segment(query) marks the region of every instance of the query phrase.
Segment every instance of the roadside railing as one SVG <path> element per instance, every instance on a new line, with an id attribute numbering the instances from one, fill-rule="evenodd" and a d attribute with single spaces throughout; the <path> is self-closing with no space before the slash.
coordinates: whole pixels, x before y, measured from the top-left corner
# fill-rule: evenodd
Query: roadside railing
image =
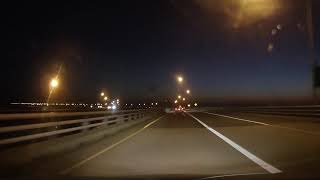
<path id="1" fill-rule="evenodd" d="M 209 107 L 201 108 L 200 110 L 212 111 L 224 113 L 222 112 L 235 112 L 256 113 L 262 114 L 283 115 L 304 116 L 320 116 L 320 105 L 303 105 L 301 106 L 264 106 L 244 107 Z"/>
<path id="2" fill-rule="evenodd" d="M 129 122 L 150 118 L 156 115 L 160 111 L 154 110 L 139 109 L 141 110 L 104 111 L 88 112 L 60 112 L 38 113 L 29 113 L 7 114 L 0 114 L 0 147 L 10 146 L 20 144 L 32 143 L 68 135 L 85 132 L 94 129 L 105 127 L 110 127 Z"/>

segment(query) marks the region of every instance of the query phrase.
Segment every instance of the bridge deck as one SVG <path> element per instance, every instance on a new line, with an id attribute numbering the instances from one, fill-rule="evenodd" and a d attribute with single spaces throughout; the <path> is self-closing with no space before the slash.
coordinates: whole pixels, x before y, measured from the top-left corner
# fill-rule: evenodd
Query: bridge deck
<path id="1" fill-rule="evenodd" d="M 320 176 L 318 172 L 320 145 L 319 136 L 320 122 L 315 118 L 309 118 L 239 113 L 229 113 L 222 116 L 197 112 L 192 112 L 192 117 L 186 113 L 177 113 L 167 114 L 159 119 L 145 122 L 96 143 L 84 146 L 77 150 L 45 159 L 40 159 L 20 169 L 21 174 L 32 175 L 55 175 L 100 177 L 153 176 L 202 177 L 225 175 L 264 174 L 261 176 L 272 176 L 272 173 L 279 173 L 278 176 L 288 176 L 297 177 L 296 175 Z M 207 128 L 200 124 L 196 119 L 208 126 Z M 219 137 L 213 132 L 219 133 L 224 137 Z M 235 145 L 228 143 L 229 138 Z M 266 163 L 268 167 L 263 167 Z"/>

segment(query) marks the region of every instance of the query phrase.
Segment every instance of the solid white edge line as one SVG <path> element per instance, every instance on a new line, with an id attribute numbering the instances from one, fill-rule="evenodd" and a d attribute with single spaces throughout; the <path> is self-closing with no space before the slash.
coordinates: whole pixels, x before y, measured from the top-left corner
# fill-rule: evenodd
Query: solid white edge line
<path id="1" fill-rule="evenodd" d="M 144 127 L 133 133 L 121 140 L 115 143 L 100 151 L 79 162 L 68 168 L 59 172 L 60 175 L 65 175 L 72 171 L 74 169 L 79 167 L 89 161 L 93 159 L 107 151 L 117 146 L 126 141 L 132 137 L 136 135 L 144 130 L 159 120 L 166 115 L 163 115 L 158 118 L 144 126 Z"/>
<path id="2" fill-rule="evenodd" d="M 256 175 L 269 174 L 267 173 L 260 172 L 262 173 L 257 172 L 259 173 L 245 173 L 229 174 L 221 175 L 211 176 L 198 179 L 200 180 L 211 179 L 220 178 L 227 177 L 242 176 Z"/>
<path id="3" fill-rule="evenodd" d="M 249 120 L 235 117 L 219 114 L 215 113 L 203 112 L 203 113 L 217 116 L 233 119 L 247 122 L 263 125 L 272 127 L 277 128 L 285 129 L 298 132 L 307 134 L 316 135 L 320 135 L 319 133 L 309 131 L 295 128 L 288 127 L 286 126 L 274 125 L 261 122 Z"/>
<path id="4" fill-rule="evenodd" d="M 186 113 L 197 121 L 211 132 L 233 147 L 234 148 L 241 153 L 254 162 L 267 171 L 272 174 L 281 173 L 282 171 L 274 167 L 256 156 L 242 147 L 231 140 L 222 134 L 210 127 L 199 119 L 189 113 L 186 112 Z"/>

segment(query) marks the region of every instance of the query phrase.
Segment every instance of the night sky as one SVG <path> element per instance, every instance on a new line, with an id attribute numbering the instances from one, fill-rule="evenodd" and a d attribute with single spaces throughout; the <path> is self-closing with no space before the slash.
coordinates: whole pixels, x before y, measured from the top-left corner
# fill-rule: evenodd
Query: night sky
<path id="1" fill-rule="evenodd" d="M 176 74 L 182 74 L 186 81 L 184 86 L 191 89 L 193 97 L 199 101 L 220 103 L 235 102 L 274 102 L 299 101 L 310 97 L 312 84 L 307 30 L 304 1 L 275 1 L 265 9 L 260 9 L 264 4 L 253 4 L 258 9 L 251 9 L 234 0 L 227 1 L 199 0 L 187 1 L 183 0 L 135 1 L 116 0 L 95 2 L 66 1 L 62 3 L 51 1 L 15 3 L 3 5 L 2 42 L 5 55 L 1 61 L 1 102 L 44 101 L 48 95 L 48 83 L 62 65 L 60 85 L 52 98 L 56 101 L 96 102 L 100 91 L 104 90 L 109 96 L 131 101 L 160 100 L 174 96 L 177 90 L 175 79 Z M 319 3 L 313 3 L 315 30 L 319 25 L 316 11 L 320 11 Z M 315 31 L 316 48 L 318 53 L 319 37 Z M 272 29 L 277 30 L 272 36 Z"/>

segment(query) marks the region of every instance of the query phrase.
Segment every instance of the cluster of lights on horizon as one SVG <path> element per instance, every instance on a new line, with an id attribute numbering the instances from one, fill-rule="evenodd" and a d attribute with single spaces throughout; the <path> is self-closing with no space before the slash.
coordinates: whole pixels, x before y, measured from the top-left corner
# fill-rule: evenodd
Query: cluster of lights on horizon
<path id="1" fill-rule="evenodd" d="M 102 91 L 100 94 L 101 97 L 105 103 L 104 104 L 105 107 L 109 110 L 114 110 L 118 109 L 120 105 L 120 101 L 119 99 L 113 100 L 110 102 L 110 105 L 108 105 L 108 102 L 107 102 L 109 98 L 108 98 L 104 92 Z M 97 107 L 99 108 L 103 108 L 103 104 L 99 106 Z"/>
<path id="2" fill-rule="evenodd" d="M 177 99 L 174 100 L 174 104 L 179 106 L 179 108 L 183 108 L 179 102 L 181 100 L 182 100 L 181 102 L 182 104 L 187 101 L 187 97 L 188 97 L 190 102 L 191 96 L 190 97 L 191 92 L 190 89 L 186 89 L 184 92 L 186 93 L 185 96 L 183 96 L 180 94 L 177 95 Z M 178 84 L 181 86 L 183 85 L 184 78 L 180 75 L 179 74 L 176 78 Z M 193 104 L 195 107 L 199 105 L 196 103 Z M 191 104 L 187 104 L 187 107 L 191 107 Z"/>
<path id="3" fill-rule="evenodd" d="M 100 102 L 94 104 L 82 103 L 49 103 L 49 101 L 46 103 L 9 103 L 12 104 L 31 105 L 46 106 L 52 105 L 57 106 L 81 106 L 85 107 L 88 106 L 93 109 L 96 105 L 98 108 L 103 108 L 105 105 L 105 108 L 110 109 L 117 109 L 117 107 L 120 107 L 120 101 L 119 99 L 113 100 L 108 101 L 109 99 L 104 91 L 101 91 L 99 95 L 99 96 L 104 103 Z M 54 78 L 52 78 L 49 84 L 51 90 L 50 91 L 49 97 L 54 89 L 56 89 L 59 85 L 58 75 Z M 176 77 L 179 84 L 183 84 L 184 80 L 184 78 L 180 75 Z M 182 95 L 178 95 L 178 99 L 181 99 L 181 101 L 185 101 L 188 99 L 185 97 L 180 96 Z M 151 102 L 150 105 L 153 106 L 157 106 L 159 102 Z M 145 103 L 139 103 L 136 105 L 141 106 L 149 106 Z M 186 95 L 190 95 L 191 91 L 188 89 L 185 90 Z M 125 105 L 126 107 L 130 106 L 134 106 L 134 104 L 132 103 L 126 103 Z M 176 104 L 180 101 L 176 100 L 175 100 L 175 104 Z M 107 105 L 109 101 L 110 105 Z M 190 107 L 190 104 L 188 104 L 188 107 Z M 196 107 L 196 102 L 195 105 Z"/>

